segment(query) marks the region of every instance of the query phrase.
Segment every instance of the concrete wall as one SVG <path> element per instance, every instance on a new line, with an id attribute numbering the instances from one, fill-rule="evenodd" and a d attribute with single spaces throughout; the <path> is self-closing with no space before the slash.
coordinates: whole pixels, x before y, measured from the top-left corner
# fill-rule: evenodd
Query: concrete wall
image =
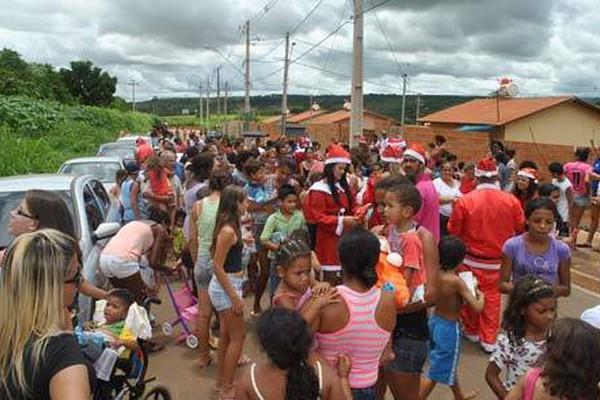
<path id="1" fill-rule="evenodd" d="M 505 140 L 519 142 L 562 145 L 573 146 L 577 145 L 589 147 L 591 138 L 597 142 L 600 137 L 600 114 L 572 102 L 567 102 L 506 125 L 504 132 Z M 529 129 L 533 132 L 533 139 Z"/>
<path id="2" fill-rule="evenodd" d="M 317 141 L 320 143 L 329 143 L 333 138 L 338 141 L 348 142 L 350 129 L 350 119 L 330 124 L 306 124 L 308 133 L 312 139 Z M 378 135 L 384 131 L 388 131 L 391 126 L 395 125 L 394 121 L 367 114 L 365 114 L 363 120 L 363 131 L 366 133 L 374 133 Z"/>

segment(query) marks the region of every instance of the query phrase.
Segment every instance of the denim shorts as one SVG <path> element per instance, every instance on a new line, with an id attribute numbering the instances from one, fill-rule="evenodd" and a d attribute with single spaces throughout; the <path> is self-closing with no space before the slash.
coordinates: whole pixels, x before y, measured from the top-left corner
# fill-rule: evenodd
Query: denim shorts
<path id="1" fill-rule="evenodd" d="M 269 284 L 269 294 L 272 301 L 273 298 L 276 290 L 279 285 L 281 279 L 280 278 L 277 271 L 277 268 L 275 260 L 270 259 L 269 261 L 270 265 Z"/>
<path id="2" fill-rule="evenodd" d="M 196 262 L 194 269 L 194 276 L 196 284 L 199 289 L 207 289 L 213 276 L 213 264 L 211 255 L 208 253 L 199 253 Z"/>
<path id="3" fill-rule="evenodd" d="M 574 194 L 573 197 L 573 204 L 578 207 L 588 207 L 590 204 L 590 197 L 587 195 L 582 195 Z"/>
<path id="4" fill-rule="evenodd" d="M 377 391 L 375 386 L 370 386 L 372 387 L 356 389 L 351 389 L 353 400 L 375 400 L 377 396 Z"/>
<path id="5" fill-rule="evenodd" d="M 232 302 L 229 296 L 225 291 L 216 276 L 213 275 L 208 288 L 209 297 L 213 306 L 218 313 L 229 309 L 232 307 Z M 244 278 L 235 276 L 238 274 L 226 274 L 229 281 L 239 298 L 242 298 L 242 290 Z"/>
<path id="6" fill-rule="evenodd" d="M 388 367 L 395 372 L 402 373 L 406 373 L 421 374 L 428 355 L 428 341 L 424 339 L 422 340 L 413 339 L 406 336 L 401 336 L 393 338 L 393 349 L 395 357 L 388 365 Z"/>

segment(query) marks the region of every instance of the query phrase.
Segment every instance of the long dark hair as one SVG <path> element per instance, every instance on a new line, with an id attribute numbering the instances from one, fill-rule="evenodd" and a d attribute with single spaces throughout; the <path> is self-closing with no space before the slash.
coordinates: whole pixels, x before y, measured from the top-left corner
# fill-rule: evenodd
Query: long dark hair
<path id="1" fill-rule="evenodd" d="M 517 343 L 524 338 L 526 323 L 523 311 L 524 308 L 545 298 L 555 297 L 554 289 L 543 280 L 533 275 L 525 275 L 515 284 L 513 292 L 509 299 L 509 303 L 504 313 L 502 327 L 511 342 Z"/>
<path id="2" fill-rule="evenodd" d="M 600 392 L 597 385 L 600 379 L 600 330 L 581 320 L 570 318 L 564 318 L 555 323 L 548 338 L 545 364 L 541 375 L 547 378 L 546 389 L 551 395 L 561 399 L 572 400 L 595 400 L 599 398 Z"/>
<path id="3" fill-rule="evenodd" d="M 533 179 L 529 178 L 524 178 L 528 180 L 529 184 L 528 188 L 524 191 L 518 188 L 518 184 L 515 182 L 513 190 L 513 193 L 517 198 L 522 199 L 522 198 L 528 201 L 535 197 L 538 188 L 538 184 Z"/>
<path id="4" fill-rule="evenodd" d="M 327 183 L 332 195 L 332 197 L 336 204 L 341 205 L 339 197 L 339 193 L 336 184 L 339 182 L 335 180 L 334 167 L 338 164 L 326 164 L 324 170 L 324 175 Z M 352 203 L 352 195 L 348 183 L 346 179 L 346 171 L 339 181 L 340 186 L 344 189 L 346 196 L 348 204 L 348 210 L 346 211 L 351 211 Z"/>
<path id="5" fill-rule="evenodd" d="M 286 239 L 281 242 L 277 251 L 275 254 L 275 261 L 276 265 L 286 268 L 290 266 L 292 262 L 299 258 L 306 257 L 311 258 L 311 251 L 305 231 L 300 230 L 296 230 L 289 235 Z"/>
<path id="6" fill-rule="evenodd" d="M 186 169 L 191 172 L 194 180 L 201 183 L 209 179 L 211 175 L 213 169 L 214 163 L 214 156 L 210 153 L 203 153 L 194 157 L 190 160 L 190 164 Z"/>
<path id="7" fill-rule="evenodd" d="M 235 231 L 239 240 L 241 236 L 239 205 L 246 197 L 246 193 L 244 189 L 236 185 L 229 185 L 222 191 L 217 212 L 217 220 L 213 234 L 213 237 L 210 251 L 213 257 L 219 232 L 226 225 L 230 225 Z"/>
<path id="8" fill-rule="evenodd" d="M 308 358 L 313 339 L 312 334 L 304 318 L 296 311 L 278 307 L 274 307 L 263 313 L 257 322 L 257 333 L 260 344 L 269 358 L 279 369 L 287 371 L 286 379 L 285 400 L 315 400 L 319 398 L 319 382 L 313 368 L 309 365 Z"/>
<path id="9" fill-rule="evenodd" d="M 343 270 L 346 275 L 354 277 L 361 281 L 367 288 L 371 288 L 377 281 L 377 277 L 375 268 L 379 259 L 380 247 L 380 241 L 374 234 L 362 227 L 356 227 L 344 234 L 341 238 L 338 245 L 338 253 Z"/>
<path id="10" fill-rule="evenodd" d="M 38 229 L 50 228 L 55 229 L 72 237 L 77 239 L 77 236 L 72 216 L 66 203 L 60 195 L 56 192 L 43 190 L 34 189 L 28 190 L 25 194 L 25 201 L 28 209 L 38 221 Z"/>

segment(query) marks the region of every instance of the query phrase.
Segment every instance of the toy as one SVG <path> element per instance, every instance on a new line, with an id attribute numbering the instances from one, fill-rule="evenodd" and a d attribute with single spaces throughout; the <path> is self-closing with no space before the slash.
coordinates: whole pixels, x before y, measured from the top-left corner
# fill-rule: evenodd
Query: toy
<path id="1" fill-rule="evenodd" d="M 401 267 L 403 263 L 402 257 L 399 253 L 390 252 L 390 246 L 386 239 L 380 237 L 381 246 L 379 262 L 376 266 L 376 272 L 378 279 L 376 283 L 376 287 L 381 287 L 385 290 L 394 290 L 396 297 L 396 304 L 398 311 L 405 306 L 409 300 L 410 294 L 403 276 Z"/>

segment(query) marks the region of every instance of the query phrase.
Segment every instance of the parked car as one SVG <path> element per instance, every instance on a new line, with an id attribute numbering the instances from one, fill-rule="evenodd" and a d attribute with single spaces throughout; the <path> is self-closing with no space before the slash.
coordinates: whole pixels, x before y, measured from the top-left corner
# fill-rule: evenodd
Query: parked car
<path id="1" fill-rule="evenodd" d="M 124 165 L 122 161 L 119 157 L 84 157 L 69 160 L 62 164 L 58 171 L 59 174 L 71 174 L 75 175 L 82 174 L 86 174 L 91 175 L 102 182 L 109 193 L 116 183 L 116 174 L 119 169 L 124 169 Z"/>
<path id="2" fill-rule="evenodd" d="M 151 140 L 150 136 L 146 135 L 129 135 L 118 138 L 116 142 L 120 143 L 124 142 L 125 143 L 131 143 L 136 144 L 137 139 L 141 139 L 145 141 L 148 145 L 152 146 Z"/>
<path id="3" fill-rule="evenodd" d="M 119 157 L 124 164 L 126 164 L 132 161 L 135 161 L 135 142 L 129 142 L 125 141 L 123 142 L 113 142 L 102 144 L 99 148 L 97 155 L 99 157 Z"/>
<path id="4" fill-rule="evenodd" d="M 9 212 L 17 208 L 28 190 L 37 189 L 55 191 L 64 199 L 72 214 L 82 253 L 83 264 L 83 272 L 85 279 L 94 284 L 99 283 L 99 257 L 102 249 L 110 237 L 115 235 L 120 228 L 120 224 L 116 222 L 107 222 L 107 218 L 111 210 L 111 204 L 109 196 L 101 182 L 97 179 L 89 175 L 40 174 L 42 175 L 25 175 L 0 178 L 0 248 L 8 247 L 13 238 L 8 234 Z M 88 296 L 79 295 L 79 304 L 81 316 L 85 320 L 90 319 L 91 302 Z"/>

